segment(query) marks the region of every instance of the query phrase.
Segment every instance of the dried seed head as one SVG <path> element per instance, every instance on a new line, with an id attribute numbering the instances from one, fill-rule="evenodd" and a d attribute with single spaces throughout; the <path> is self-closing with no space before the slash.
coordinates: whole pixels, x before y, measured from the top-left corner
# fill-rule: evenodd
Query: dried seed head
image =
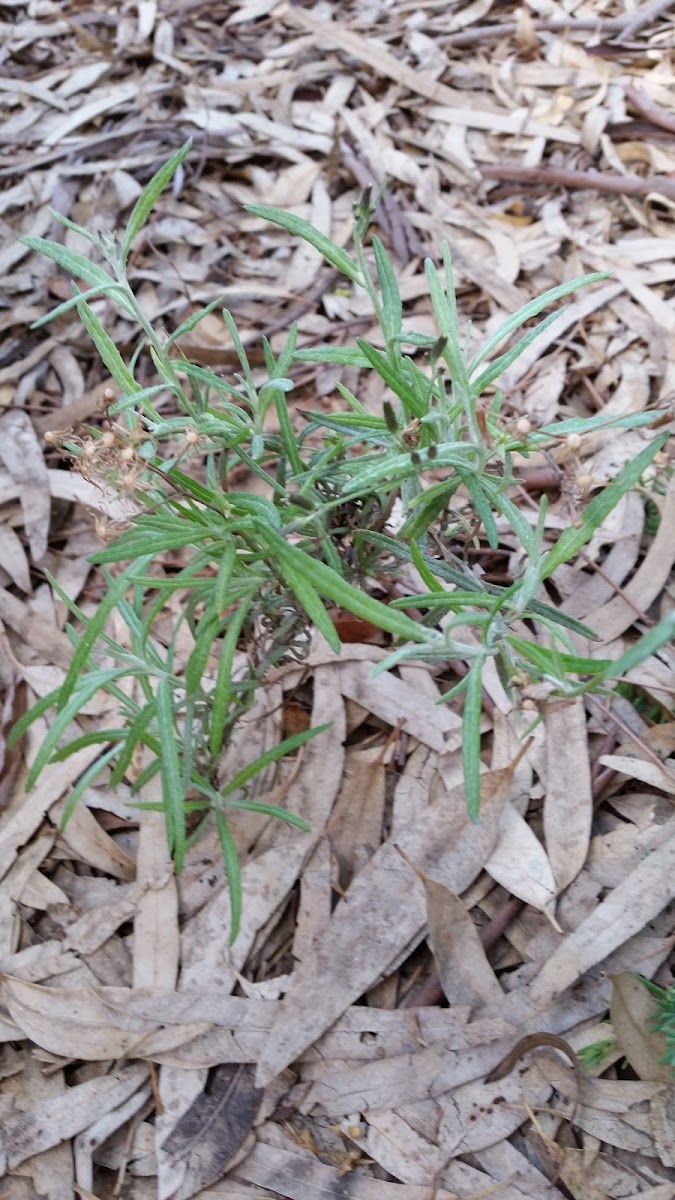
<path id="1" fill-rule="evenodd" d="M 571 433 L 567 439 L 567 445 L 571 451 L 578 451 L 583 443 L 580 435 L 576 433 Z"/>
<path id="2" fill-rule="evenodd" d="M 113 448 L 115 444 L 115 434 L 110 430 L 108 430 L 102 434 L 101 441 L 102 446 L 109 448 Z"/>
<path id="3" fill-rule="evenodd" d="M 516 431 L 519 436 L 525 438 L 532 432 L 532 422 L 526 417 L 520 417 L 516 424 Z"/>
<path id="4" fill-rule="evenodd" d="M 109 387 L 104 388 L 103 396 L 104 400 L 109 404 L 115 399 L 115 393 L 113 389 Z"/>
<path id="5" fill-rule="evenodd" d="M 119 456 L 121 462 L 126 463 L 130 463 L 134 461 L 135 457 L 135 452 L 132 446 L 125 446 L 121 451 Z"/>
<path id="6" fill-rule="evenodd" d="M 199 439 L 199 435 L 196 429 L 188 429 L 185 434 L 185 441 L 188 446 L 192 446 L 196 444 Z"/>

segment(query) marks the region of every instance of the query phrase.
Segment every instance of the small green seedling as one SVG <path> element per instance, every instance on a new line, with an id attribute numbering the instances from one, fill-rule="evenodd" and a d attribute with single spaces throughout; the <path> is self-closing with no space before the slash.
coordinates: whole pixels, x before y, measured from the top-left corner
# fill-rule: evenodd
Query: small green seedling
<path id="1" fill-rule="evenodd" d="M 655 413 L 567 420 L 535 429 L 503 417 L 499 377 L 560 314 L 558 308 L 539 319 L 544 310 L 605 275 L 593 274 L 556 286 L 512 315 L 477 349 L 460 332 L 450 249 L 441 246 L 442 268 L 429 260 L 424 265 L 436 336 L 408 327 L 394 267 L 381 239 L 366 235 L 375 210 L 367 193 L 356 207 L 352 254 L 296 215 L 259 205 L 248 211 L 312 245 L 345 279 L 347 286 L 365 289 L 380 327 L 381 344 L 361 338 L 349 345 L 302 348 L 293 324 L 278 355 L 263 341 L 265 371 L 253 370 L 231 314 L 223 308 L 223 323 L 239 358 L 239 373 L 231 381 L 182 357 L 179 343 L 218 302 L 190 316 L 168 337 L 152 324 L 126 278 L 126 266 L 133 242 L 161 193 L 191 148 L 187 142 L 144 188 L 122 235 L 91 233 L 60 218 L 88 240 L 100 264 L 53 241 L 32 237 L 23 240 L 74 276 L 73 295 L 36 325 L 76 309 L 120 395 L 108 410 L 115 424 L 61 441 L 82 473 L 134 499 L 140 509 L 127 528 L 90 560 L 103 568 L 107 594 L 94 615 L 88 617 L 50 580 L 71 613 L 72 664 L 62 685 L 40 700 L 14 728 L 14 742 L 39 715 L 54 712 L 51 725 L 30 772 L 29 787 L 44 767 L 93 742 L 102 750 L 69 797 L 64 823 L 86 787 L 105 770 L 115 786 L 141 757 L 147 764 L 132 783 L 136 795 L 159 774 L 169 844 L 177 869 L 210 822 L 218 829 L 232 900 L 232 940 L 237 936 L 241 906 L 240 869 L 226 814 L 236 808 L 253 809 L 305 828 L 304 823 L 281 807 L 254 802 L 246 789 L 257 773 L 323 732 L 319 727 L 287 739 L 223 784 L 218 769 L 222 754 L 273 666 L 305 657 L 315 628 L 337 653 L 341 643 L 327 605 L 338 606 L 390 634 L 393 649 L 378 671 L 408 660 L 464 663 L 463 679 L 441 699 L 463 703 L 463 768 L 470 817 L 479 818 L 482 679 L 486 664 L 494 662 L 505 687 L 515 695 L 523 679 L 544 684 L 554 697 L 601 690 L 672 637 L 673 619 L 662 620 L 615 662 L 577 655 L 570 634 L 593 638 L 594 631 L 549 603 L 541 584 L 584 546 L 620 500 L 642 478 L 668 433 L 656 435 L 590 502 L 553 545 L 545 541 L 545 499 L 533 521 L 513 500 L 517 457 L 605 426 L 636 428 L 654 422 Z M 309 363 L 343 364 L 378 374 L 388 394 L 381 414 L 371 414 L 341 382 L 342 412 L 314 412 L 299 429 L 288 406 L 295 366 Z M 470 570 L 458 548 L 478 540 L 495 549 L 505 533 L 521 546 L 523 567 L 509 587 L 492 585 Z M 143 337 L 132 360 L 126 363 L 96 314 L 94 302 L 103 296 L 138 326 Z M 69 740 L 68 728 L 86 703 L 104 689 L 118 705 L 116 726 Z M 371 594 L 370 579 L 408 571 L 411 563 L 427 591 L 386 604 Z M 171 597 L 176 618 L 168 646 L 152 634 Z M 187 622 L 194 644 L 186 666 L 177 665 L 177 636 Z M 231 482 L 242 467 L 259 478 L 262 494 L 242 492 Z M 152 359 L 156 382 L 143 387 L 135 373 L 141 353 Z M 160 569 L 167 552 L 180 552 L 180 570 Z M 126 640 L 107 631 L 113 612 L 126 628 Z M 402 515 L 395 531 L 389 521 L 396 504 Z M 276 429 L 265 419 L 271 407 L 276 411 Z"/>

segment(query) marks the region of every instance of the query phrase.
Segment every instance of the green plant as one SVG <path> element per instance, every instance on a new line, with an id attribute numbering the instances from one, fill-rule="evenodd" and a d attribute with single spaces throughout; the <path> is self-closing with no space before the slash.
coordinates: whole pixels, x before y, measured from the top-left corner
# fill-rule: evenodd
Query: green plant
<path id="1" fill-rule="evenodd" d="M 367 192 L 355 209 L 353 257 L 295 215 L 254 205 L 249 211 L 308 241 L 355 286 L 367 291 L 382 333 L 382 346 L 359 338 L 354 346 L 299 349 L 294 325 L 278 357 L 264 341 L 265 376 L 256 378 L 230 312 L 222 315 L 238 356 L 241 371 L 232 383 L 180 356 L 179 342 L 217 302 L 188 318 L 167 338 L 154 329 L 125 278 L 131 244 L 163 188 L 189 151 L 189 142 L 151 180 L 137 202 L 120 242 L 109 232 L 96 235 L 59 218 L 89 240 L 107 267 L 41 237 L 24 239 L 87 285 L 38 323 L 75 308 L 122 396 L 109 410 L 116 424 L 62 441 L 82 472 L 116 486 L 143 505 L 127 530 L 91 558 L 98 565 L 127 564 L 118 574 L 105 572 L 107 595 L 91 619 L 57 589 L 76 621 L 69 628 L 74 658 L 62 686 L 40 700 L 14 730 L 15 740 L 40 713 L 57 712 L 27 780 L 30 787 L 44 766 L 91 742 L 101 743 L 102 753 L 73 791 L 64 820 L 91 779 L 110 766 L 113 783 L 123 778 L 140 746 L 151 759 L 133 785 L 136 792 L 160 772 L 169 843 L 177 868 L 208 820 L 217 822 L 233 901 L 232 937 L 236 936 L 240 899 L 238 865 L 225 814 L 231 807 L 249 807 L 303 825 L 283 809 L 254 804 L 244 790 L 255 773 L 322 730 L 291 737 L 221 786 L 216 769 L 223 749 L 271 666 L 307 650 L 312 625 L 339 651 L 339 637 L 325 604 L 326 599 L 391 634 L 396 646 L 378 671 L 408 659 L 465 662 L 466 674 L 442 701 L 463 696 L 463 758 L 468 810 L 477 820 L 480 802 L 480 735 L 482 671 L 494 659 L 506 688 L 516 689 L 523 679 L 539 681 L 562 697 L 597 689 L 660 647 L 672 635 L 672 621 L 657 625 L 616 663 L 576 655 L 570 633 L 593 637 L 593 631 L 541 599 L 541 583 L 582 548 L 622 495 L 638 482 L 667 435 L 656 436 L 592 501 L 552 547 L 544 546 L 545 499 L 533 526 L 512 500 L 515 456 L 606 424 L 603 417 L 567 420 L 535 431 L 502 418 L 502 394 L 493 387 L 500 375 L 557 315 L 557 311 L 515 336 L 550 304 L 605 276 L 593 274 L 552 289 L 507 319 L 476 353 L 461 339 L 449 248 L 443 246 L 443 272 L 428 260 L 425 269 L 438 338 L 404 328 L 402 303 L 393 266 L 379 237 L 365 238 L 375 208 Z M 391 396 L 374 416 L 340 383 L 346 410 L 336 415 L 316 412 L 299 432 L 286 405 L 294 362 L 342 363 L 378 373 Z M 469 569 L 458 550 L 479 537 L 496 549 L 503 529 L 514 532 L 522 549 L 524 568 L 509 587 L 490 585 Z M 140 326 L 144 338 L 130 364 L 125 362 L 89 302 L 104 295 Z M 119 725 L 67 742 L 68 725 L 98 690 L 106 688 L 119 705 Z M 373 596 L 369 578 L 403 571 L 411 563 L 427 591 L 385 603 Z M 172 595 L 182 600 L 172 639 L 165 650 L 153 635 L 157 619 Z M 231 490 L 232 470 L 243 465 L 264 482 L 266 496 Z M 195 644 L 184 671 L 175 666 L 176 634 L 186 620 Z M 135 364 L 146 348 L 160 382 L 143 389 L 135 378 Z M 114 610 L 127 628 L 127 646 L 121 646 L 105 630 Z M 157 571 L 157 564 L 169 550 L 183 554 L 181 569 Z M 633 415 L 612 423 L 632 428 L 653 421 L 654 413 Z M 279 429 L 269 433 L 264 419 L 273 405 Z M 402 512 L 398 530 L 387 527 L 396 503 Z M 527 634 L 534 621 L 549 645 Z"/>
<path id="2" fill-rule="evenodd" d="M 584 1067 L 589 1070 L 601 1065 L 616 1049 L 616 1041 L 612 1036 L 606 1039 L 597 1041 L 579 1049 L 577 1052 L 577 1056 Z"/>
<path id="3" fill-rule="evenodd" d="M 665 989 L 643 977 L 639 976 L 642 982 L 656 999 L 657 1010 L 653 1025 L 654 1030 L 663 1034 L 665 1041 L 665 1050 L 660 1061 L 675 1068 L 675 984 Z"/>

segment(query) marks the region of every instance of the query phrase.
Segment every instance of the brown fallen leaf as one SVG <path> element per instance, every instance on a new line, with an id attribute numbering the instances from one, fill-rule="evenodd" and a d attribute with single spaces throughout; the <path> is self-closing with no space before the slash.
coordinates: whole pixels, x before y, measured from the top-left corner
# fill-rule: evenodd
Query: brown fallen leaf
<path id="1" fill-rule="evenodd" d="M 143 1064 L 122 1067 L 106 1076 L 86 1081 L 40 1103 L 27 1113 L 17 1113 L 5 1118 L 0 1133 L 0 1171 L 4 1172 L 19 1165 L 29 1158 L 73 1136 L 90 1125 L 93 1117 L 124 1103 L 147 1079 L 147 1069 Z"/>
<path id="2" fill-rule="evenodd" d="M 445 997 L 452 1006 L 466 1004 L 470 1005 L 475 1013 L 486 1002 L 498 1003 L 503 997 L 502 989 L 487 959 L 476 927 L 462 899 L 444 884 L 429 877 L 417 869 L 402 850 L 402 855 L 417 874 L 424 887 L 427 910 L 428 939 Z"/>
<path id="3" fill-rule="evenodd" d="M 618 1045 L 640 1079 L 672 1082 L 673 1076 L 671 1066 L 660 1061 L 665 1051 L 665 1039 L 663 1034 L 653 1029 L 653 1020 L 657 1010 L 655 999 L 645 985 L 632 973 L 625 971 L 612 977 L 612 995 L 610 1005 L 610 1016 Z"/>
<path id="4" fill-rule="evenodd" d="M 262 1090 L 254 1085 L 254 1067 L 248 1064 L 224 1064 L 215 1068 L 206 1087 L 180 1119 L 163 1145 L 163 1150 L 174 1164 L 184 1160 L 186 1168 L 182 1183 L 173 1200 L 188 1200 L 241 1162 L 253 1145 L 251 1130 L 260 1105 Z"/>
<path id="5" fill-rule="evenodd" d="M 426 918 L 424 890 L 400 855 L 400 849 L 424 872 L 438 875 L 458 894 L 471 884 L 489 856 L 497 838 L 501 811 L 510 791 L 514 762 L 509 767 L 485 773 L 481 779 L 482 800 L 480 822 L 473 824 L 467 813 L 464 787 L 457 787 L 428 806 L 427 810 L 397 832 L 395 840 L 383 844 L 351 884 L 313 950 L 296 968 L 258 1065 L 258 1083 L 266 1083 L 289 1064 L 390 968 L 402 951 L 419 939 Z"/>
<path id="6" fill-rule="evenodd" d="M 13 409 L 0 418 L 0 456 L 7 469 L 19 485 L 22 510 L 33 563 L 41 564 L 46 553 L 51 509 L 51 500 L 47 472 L 42 450 L 27 414 L 18 409 Z"/>

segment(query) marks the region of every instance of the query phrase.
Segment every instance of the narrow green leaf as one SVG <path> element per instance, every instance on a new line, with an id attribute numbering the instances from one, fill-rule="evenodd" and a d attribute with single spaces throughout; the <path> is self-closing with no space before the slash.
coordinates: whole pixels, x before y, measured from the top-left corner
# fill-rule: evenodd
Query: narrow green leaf
<path id="1" fill-rule="evenodd" d="M 219 795 L 224 799 L 229 794 L 242 788 L 257 774 L 268 766 L 278 761 L 313 738 L 328 730 L 333 723 L 329 722 L 288 737 L 253 760 L 233 776 L 228 783 L 219 789 Z"/>
<path id="2" fill-rule="evenodd" d="M 466 608 L 485 608 L 490 609 L 494 607 L 494 598 L 488 595 L 478 595 L 474 592 L 456 590 L 445 592 L 432 591 L 434 592 L 417 594 L 398 598 L 390 602 L 391 607 L 404 609 L 411 606 L 428 610 L 440 608 L 448 612 L 453 611 L 462 612 Z"/>
<path id="3" fill-rule="evenodd" d="M 157 172 L 143 190 L 138 198 L 130 216 L 123 236 L 121 248 L 121 264 L 125 265 L 132 242 L 142 227 L 157 199 L 189 152 L 192 144 L 189 139 Z"/>
<path id="4" fill-rule="evenodd" d="M 657 652 L 675 638 L 675 613 L 671 612 L 637 640 L 623 655 L 608 666 L 606 675 L 619 678 Z"/>
<path id="5" fill-rule="evenodd" d="M 185 682 L 187 695 L 194 698 L 200 689 L 205 672 L 209 657 L 213 650 L 214 644 L 222 629 L 221 619 L 215 612 L 207 610 L 199 621 L 195 634 L 195 642 L 185 668 Z"/>
<path id="6" fill-rule="evenodd" d="M 274 805 L 245 800 L 229 799 L 227 803 L 228 808 L 237 809 L 254 812 L 280 819 L 304 832 L 311 832 L 311 826 L 305 820 L 286 810 Z"/>
<path id="7" fill-rule="evenodd" d="M 286 342 L 278 358 L 274 374 L 270 377 L 275 378 L 286 376 L 290 370 L 296 350 L 297 344 L 298 327 L 297 322 L 293 322 L 289 330 Z"/>
<path id="8" fill-rule="evenodd" d="M 442 635 L 422 627 L 402 613 L 396 611 L 350 584 L 320 560 L 311 558 L 302 550 L 284 541 L 282 537 L 269 530 L 265 534 L 268 544 L 280 561 L 284 559 L 288 562 L 319 591 L 338 605 L 385 630 L 405 639 L 420 642 L 442 642 Z"/>
<path id="9" fill-rule="evenodd" d="M 93 233 L 75 222 L 63 214 L 50 207 L 50 213 L 55 220 L 65 227 L 72 230 L 87 240 L 101 250 L 101 237 L 97 234 Z"/>
<path id="10" fill-rule="evenodd" d="M 660 418 L 671 415 L 670 410 L 650 410 L 643 412 L 613 416 L 601 413 L 589 418 L 572 418 L 547 425 L 536 431 L 537 438 L 542 435 L 559 436 L 575 433 L 582 434 L 595 430 L 610 427 L 620 429 L 636 428 L 657 423 Z"/>
<path id="11" fill-rule="evenodd" d="M 120 749 L 118 759 L 111 774 L 110 787 L 116 787 L 122 782 L 130 766 L 136 749 L 142 742 L 143 736 L 156 715 L 156 702 L 154 698 L 142 707 L 127 727 L 125 745 Z"/>
<path id="12" fill-rule="evenodd" d="M 438 704 L 446 703 L 460 695 L 465 691 L 468 683 L 469 676 L 468 674 L 448 691 L 440 696 L 434 703 Z"/>
<path id="13" fill-rule="evenodd" d="M 540 577 L 541 581 L 549 576 L 563 563 L 573 558 L 592 536 L 595 531 L 615 508 L 622 496 L 637 484 L 656 453 L 664 446 L 670 435 L 667 431 L 658 436 L 631 460 L 625 464 L 611 482 L 597 495 L 592 499 L 585 509 L 579 527 L 568 526 L 562 533 L 554 547 L 546 553 L 541 566 Z"/>
<path id="14" fill-rule="evenodd" d="M 166 677 L 158 681 L 156 692 L 157 720 L 161 744 L 160 765 L 164 806 L 169 844 L 176 870 L 180 872 L 184 861 L 186 830 L 183 803 L 185 798 L 173 710 L 173 699 L 170 681 Z"/>
<path id="15" fill-rule="evenodd" d="M 187 333 L 191 332 L 202 320 L 207 315 L 223 303 L 224 297 L 218 297 L 191 315 L 173 331 L 164 344 L 164 349 L 168 349 L 172 345 L 179 339 Z"/>
<path id="16" fill-rule="evenodd" d="M 410 502 L 408 508 L 408 515 L 399 532 L 399 539 L 412 542 L 425 538 L 430 528 L 438 516 L 443 513 L 452 497 L 461 485 L 461 478 L 457 472 L 448 479 L 437 485 L 433 485 L 421 493 Z"/>
<path id="17" fill-rule="evenodd" d="M 105 295 L 113 296 L 126 313 L 133 316 L 133 311 L 129 306 L 124 288 L 118 283 L 108 277 L 109 281 L 107 285 L 94 286 L 83 293 L 78 293 L 40 317 L 35 321 L 31 323 L 30 329 L 36 329 L 61 316 L 82 301 Z"/>
<path id="18" fill-rule="evenodd" d="M 213 594 L 213 603 L 216 611 L 221 614 L 229 604 L 228 591 L 232 580 L 236 562 L 236 546 L 234 540 L 230 540 L 225 547 L 218 565 L 218 573 Z"/>
<path id="19" fill-rule="evenodd" d="M 248 615 L 253 594 L 251 593 L 240 601 L 237 608 L 230 618 L 226 633 L 222 643 L 215 684 L 211 704 L 209 739 L 210 752 L 214 758 L 220 753 L 223 744 L 225 727 L 232 693 L 232 670 L 241 630 Z"/>
<path id="20" fill-rule="evenodd" d="M 39 237 L 27 236 L 20 239 L 23 244 L 49 258 L 77 278 L 82 279 L 92 287 L 98 287 L 108 288 L 116 282 L 108 272 L 99 266 L 91 262 L 85 257 L 58 243 Z"/>
<path id="21" fill-rule="evenodd" d="M 405 379 L 393 368 L 388 356 L 362 339 L 357 339 L 357 343 L 368 363 L 377 372 L 387 385 L 401 400 L 404 405 L 409 416 L 419 418 L 425 415 L 426 409 L 425 403 L 417 394 Z"/>
<path id="22" fill-rule="evenodd" d="M 598 640 L 598 633 L 589 626 L 575 618 L 537 599 L 532 599 L 528 606 L 531 613 L 554 624 L 559 625 L 593 641 Z"/>
<path id="23" fill-rule="evenodd" d="M 551 649 L 510 634 L 507 638 L 508 643 L 524 658 L 549 678 L 557 678 L 554 659 Z M 582 675 L 605 675 L 615 664 L 610 660 L 592 659 L 587 657 L 571 655 L 558 652 L 557 659 L 567 673 Z"/>
<path id="24" fill-rule="evenodd" d="M 402 331 L 402 318 L 403 306 L 398 284 L 391 260 L 384 247 L 380 238 L 375 233 L 372 237 L 372 243 L 378 279 L 382 296 L 382 312 L 384 320 L 383 330 L 388 345 L 396 339 L 400 339 Z"/>
<path id="25" fill-rule="evenodd" d="M 7 745 L 10 750 L 14 748 L 27 730 L 35 721 L 52 707 L 58 704 L 61 688 L 55 689 L 40 699 L 14 723 L 7 736 Z"/>
<path id="26" fill-rule="evenodd" d="M 77 304 L 78 314 L 85 328 L 90 335 L 98 353 L 107 369 L 119 387 L 127 394 L 139 392 L 141 388 L 126 365 L 115 344 L 103 327 L 91 308 L 84 300 L 80 299 Z"/>
<path id="27" fill-rule="evenodd" d="M 553 288 L 535 298 L 509 317 L 485 343 L 469 366 L 469 376 L 472 376 L 479 364 L 485 360 L 502 341 L 528 320 L 536 316 L 550 304 L 580 288 L 609 277 L 609 271 L 589 274 Z"/>
<path id="28" fill-rule="evenodd" d="M 492 499 L 493 506 L 506 517 L 527 555 L 532 555 L 534 548 L 534 534 L 531 526 L 521 511 L 500 488 L 500 483 L 485 475 L 483 479 L 483 486 L 485 490 Z"/>
<path id="29" fill-rule="evenodd" d="M 224 814 L 216 808 L 215 812 L 216 824 L 227 877 L 231 911 L 229 944 L 233 945 L 240 931 L 242 907 L 242 894 L 240 865 L 236 846 Z"/>
<path id="30" fill-rule="evenodd" d="M 432 260 L 426 258 L 424 267 L 435 319 L 440 333 L 446 340 L 443 356 L 449 367 L 452 381 L 454 385 L 464 391 L 468 389 L 468 379 L 466 367 L 459 343 L 456 311 L 454 305 L 454 296 L 451 292 L 451 301 L 443 288 L 438 271 Z"/>
<path id="31" fill-rule="evenodd" d="M 42 770 L 50 760 L 53 752 L 73 719 L 77 716 L 81 709 L 96 693 L 105 688 L 106 683 L 127 674 L 125 667 L 92 673 L 84 677 L 79 688 L 59 710 L 57 715 L 51 722 L 44 740 L 28 774 L 26 781 L 26 791 L 31 790 Z"/>
<path id="32" fill-rule="evenodd" d="M 462 754 L 463 772 L 467 807 L 470 819 L 474 822 L 479 820 L 481 791 L 480 782 L 480 750 L 481 738 L 480 729 L 482 713 L 482 660 L 476 660 L 472 665 L 467 676 L 465 701 L 462 722 Z"/>
<path id="33" fill-rule="evenodd" d="M 280 434 L 285 453 L 291 470 L 294 474 L 301 475 L 303 471 L 303 465 L 299 450 L 295 432 L 290 419 L 286 397 L 282 391 L 275 389 L 274 394 L 274 399 L 280 430 Z"/>
<path id="34" fill-rule="evenodd" d="M 499 377 L 546 329 L 566 311 L 566 305 L 545 318 L 529 331 L 510 349 L 493 361 L 479 377 L 471 382 L 470 386 L 473 395 L 479 397 L 487 386 Z"/>
<path id="35" fill-rule="evenodd" d="M 418 546 L 415 542 L 410 542 L 410 549 L 412 561 L 425 585 L 433 594 L 437 589 L 437 580 L 428 566 Z M 411 597 L 409 602 L 417 604 L 419 597 Z"/>
<path id="36" fill-rule="evenodd" d="M 387 434 L 387 425 L 385 419 L 373 415 L 357 413 L 343 413 L 331 415 L 310 411 L 306 414 L 311 417 L 317 426 L 333 429 L 339 432 L 362 434 L 372 433 L 378 435 Z"/>
<path id="37" fill-rule="evenodd" d="M 90 556 L 90 561 L 97 565 L 113 563 L 134 558 L 143 559 L 171 549 L 178 549 L 184 546 L 197 546 L 209 541 L 215 542 L 216 536 L 215 531 L 195 525 L 190 525 L 186 522 L 185 529 L 174 532 L 167 531 L 163 533 L 153 530 L 139 530 L 136 536 L 127 535 L 104 549 Z"/>
<path id="38" fill-rule="evenodd" d="M 246 210 L 256 216 L 281 226 L 293 235 L 300 237 L 319 251 L 328 262 L 359 286 L 365 286 L 357 265 L 345 251 L 339 247 L 305 220 L 281 209 L 264 205 L 246 205 Z"/>
<path id="39" fill-rule="evenodd" d="M 93 744 L 106 744 L 112 741 L 117 743 L 123 740 L 127 730 L 118 728 L 103 730 L 95 730 L 74 739 L 68 745 L 57 750 L 52 757 L 53 762 L 62 761 Z"/>
<path id="40" fill-rule="evenodd" d="M 296 570 L 295 566 L 288 556 L 280 556 L 279 567 L 287 584 L 310 620 L 324 637 L 333 651 L 338 655 L 341 650 L 341 643 L 338 634 L 318 593 L 308 578 Z"/>
<path id="41" fill-rule="evenodd" d="M 241 340 L 237 326 L 231 313 L 225 307 L 221 313 L 231 338 L 244 375 L 244 380 L 248 397 L 248 401 L 254 414 L 256 413 L 258 404 L 258 396 L 253 375 L 246 350 Z"/>
<path id="42" fill-rule="evenodd" d="M 493 549 L 497 549 L 499 542 L 499 534 L 490 504 L 475 474 L 458 468 L 458 472 L 468 492 L 477 515 L 482 523 L 489 546 Z"/>
<path id="43" fill-rule="evenodd" d="M 94 645 L 102 632 L 109 616 L 130 585 L 130 574 L 139 564 L 129 566 L 115 581 L 108 576 L 106 580 L 108 590 L 98 605 L 96 612 L 87 622 L 86 628 L 77 645 L 68 672 L 59 692 L 59 704 L 63 704 L 68 698 L 79 683 L 81 674 L 88 660 Z M 141 570 L 149 564 L 151 555 L 141 561 Z"/>
<path id="44" fill-rule="evenodd" d="M 58 826 L 60 832 L 64 831 L 71 816 L 77 804 L 84 792 L 117 753 L 117 747 L 113 746 L 107 752 L 102 755 L 84 772 L 75 785 L 68 799 Z"/>
<path id="45" fill-rule="evenodd" d="M 404 479 L 418 476 L 422 471 L 447 467 L 469 470 L 474 466 L 471 460 L 471 447 L 467 444 L 459 443 L 446 446 L 438 446 L 435 456 L 431 457 L 428 450 L 417 450 L 417 462 L 413 461 L 409 453 L 397 454 L 385 452 L 369 465 L 362 458 L 351 482 L 344 487 L 342 496 L 364 495 L 380 484 L 388 490 Z"/>
<path id="46" fill-rule="evenodd" d="M 363 369 L 370 365 L 364 354 L 355 348 L 347 346 L 320 346 L 296 350 L 293 357 L 294 361 L 316 363 L 334 364 L 354 366 Z"/>

